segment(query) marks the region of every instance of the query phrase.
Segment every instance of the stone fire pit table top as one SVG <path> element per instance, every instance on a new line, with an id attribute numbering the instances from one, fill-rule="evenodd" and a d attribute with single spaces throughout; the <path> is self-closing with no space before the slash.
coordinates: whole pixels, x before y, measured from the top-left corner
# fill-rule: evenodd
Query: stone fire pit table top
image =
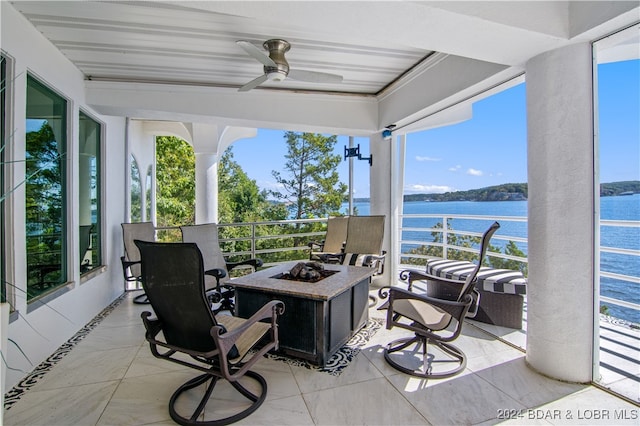
<path id="1" fill-rule="evenodd" d="M 325 264 L 325 270 L 335 270 L 339 272 L 314 283 L 275 278 L 271 277 L 287 272 L 300 261 L 292 261 L 273 266 L 244 276 L 233 278 L 229 284 L 238 287 L 263 291 L 267 290 L 271 292 L 318 300 L 329 300 L 362 280 L 372 276 L 375 272 L 375 268 L 348 266 L 333 264 Z"/>

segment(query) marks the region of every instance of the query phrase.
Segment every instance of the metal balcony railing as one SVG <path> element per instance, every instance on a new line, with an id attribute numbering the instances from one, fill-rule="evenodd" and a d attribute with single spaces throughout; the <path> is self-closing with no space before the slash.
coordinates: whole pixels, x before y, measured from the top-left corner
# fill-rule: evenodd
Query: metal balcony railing
<path id="1" fill-rule="evenodd" d="M 468 258 L 478 253 L 480 237 L 488 225 L 497 219 L 501 224 L 501 229 L 491 240 L 492 247 L 501 251 L 490 251 L 486 254 L 491 262 L 492 258 L 510 261 L 526 274 L 527 258 L 527 218 L 520 216 L 445 215 L 432 214 L 406 214 L 399 217 L 401 224 L 398 229 L 399 240 L 395 243 L 399 249 L 397 258 L 387 260 L 396 262 L 399 269 L 426 264 L 427 258 L 438 257 L 458 258 L 466 254 Z M 309 253 L 308 242 L 322 239 L 326 229 L 326 218 L 293 220 L 220 224 L 220 244 L 223 251 L 231 260 L 255 257 L 263 259 L 265 267 L 289 260 L 307 260 Z M 636 286 L 640 284 L 640 276 L 607 270 L 600 270 L 600 276 L 626 282 Z M 640 250 L 627 248 L 601 246 L 600 252 L 628 256 L 636 263 L 640 261 Z M 604 303 L 640 311 L 640 304 L 630 300 L 601 295 L 600 299 Z M 179 227 L 158 228 L 158 239 L 166 241 L 180 241 Z M 640 221 L 621 221 L 601 220 L 601 227 L 640 228 Z M 505 249 L 511 246 L 511 254 Z M 512 254 L 514 247 L 517 254 Z"/>

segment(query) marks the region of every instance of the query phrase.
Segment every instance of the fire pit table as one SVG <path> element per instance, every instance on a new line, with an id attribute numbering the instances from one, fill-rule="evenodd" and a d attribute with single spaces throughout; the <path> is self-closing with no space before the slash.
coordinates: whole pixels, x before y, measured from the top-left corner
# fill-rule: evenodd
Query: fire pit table
<path id="1" fill-rule="evenodd" d="M 279 319 L 279 351 L 285 355 L 304 359 L 313 364 L 324 366 L 334 353 L 368 322 L 368 297 L 370 277 L 375 273 L 375 268 L 347 266 L 330 264 L 325 266 L 325 271 L 338 271 L 316 282 L 297 281 L 285 278 L 289 272 L 298 262 L 294 261 L 281 264 L 244 276 L 232 279 L 230 283 L 236 288 L 236 311 L 238 316 L 247 318 L 256 312 L 265 302 L 276 299 L 285 302 L 285 313 Z"/>

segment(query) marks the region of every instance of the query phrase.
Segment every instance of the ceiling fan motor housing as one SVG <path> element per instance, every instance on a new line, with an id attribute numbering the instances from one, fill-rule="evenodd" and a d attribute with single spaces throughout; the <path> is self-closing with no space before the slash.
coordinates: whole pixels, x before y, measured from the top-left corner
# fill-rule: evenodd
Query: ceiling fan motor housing
<path id="1" fill-rule="evenodd" d="M 276 63 L 277 67 L 265 66 L 263 68 L 265 73 L 270 81 L 283 81 L 287 76 L 289 72 L 289 65 L 284 55 L 290 49 L 290 45 L 287 41 L 280 39 L 272 39 L 264 42 L 263 47 L 269 51 L 269 57 Z"/>

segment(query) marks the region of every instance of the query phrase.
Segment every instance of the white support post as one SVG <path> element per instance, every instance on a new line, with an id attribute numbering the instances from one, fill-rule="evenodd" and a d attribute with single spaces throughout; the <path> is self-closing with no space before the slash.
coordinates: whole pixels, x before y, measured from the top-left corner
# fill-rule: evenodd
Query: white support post
<path id="1" fill-rule="evenodd" d="M 545 375 L 564 381 L 586 383 L 592 380 L 592 360 L 594 348 L 594 308 L 594 261 L 596 229 L 594 182 L 594 163 L 592 50 L 590 44 L 582 43 L 544 53 L 528 61 L 526 65 L 528 130 L 528 239 L 529 279 L 527 293 L 527 362 L 534 369 Z"/>

